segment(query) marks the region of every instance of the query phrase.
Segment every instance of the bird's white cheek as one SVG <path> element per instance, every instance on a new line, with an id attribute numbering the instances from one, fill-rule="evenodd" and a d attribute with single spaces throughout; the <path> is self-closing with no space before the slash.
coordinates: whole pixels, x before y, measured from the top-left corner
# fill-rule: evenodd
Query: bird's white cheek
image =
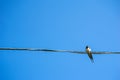
<path id="1" fill-rule="evenodd" d="M 88 48 L 89 51 L 92 51 L 90 50 L 92 49 Z"/>

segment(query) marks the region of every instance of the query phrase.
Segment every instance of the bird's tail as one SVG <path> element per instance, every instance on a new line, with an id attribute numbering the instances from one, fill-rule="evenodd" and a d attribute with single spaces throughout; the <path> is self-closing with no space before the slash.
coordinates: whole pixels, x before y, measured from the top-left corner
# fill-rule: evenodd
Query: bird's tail
<path id="1" fill-rule="evenodd" d="M 91 59 L 91 62 L 94 63 L 94 61 L 95 60 Z"/>

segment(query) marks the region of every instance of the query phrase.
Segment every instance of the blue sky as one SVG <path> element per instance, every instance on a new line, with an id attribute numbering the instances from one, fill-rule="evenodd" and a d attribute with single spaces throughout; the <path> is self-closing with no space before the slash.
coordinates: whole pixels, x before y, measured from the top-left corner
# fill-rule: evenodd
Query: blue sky
<path id="1" fill-rule="evenodd" d="M 85 51 L 85 46 L 88 45 L 92 48 L 92 51 L 120 51 L 119 45 L 120 45 L 119 31 L 120 11 L 119 1 L 115 0 L 2 0 L 0 4 L 1 5 L 0 22 L 0 47 L 4 47 L 27 48 L 40 48 L 55 49 L 72 50 Z M 120 76 L 119 71 L 120 73 L 120 55 L 113 54 L 109 55 L 106 54 L 102 55 L 93 55 L 95 62 L 93 65 L 86 54 L 81 54 L 59 53 L 40 52 L 18 51 L 0 51 L 0 80 L 119 80 Z"/>

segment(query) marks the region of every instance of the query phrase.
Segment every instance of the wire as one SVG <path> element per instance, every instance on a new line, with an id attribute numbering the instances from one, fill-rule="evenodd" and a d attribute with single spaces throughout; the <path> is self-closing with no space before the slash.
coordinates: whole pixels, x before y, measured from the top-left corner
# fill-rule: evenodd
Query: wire
<path id="1" fill-rule="evenodd" d="M 76 53 L 81 53 L 82 54 L 86 52 L 75 51 L 65 50 L 57 50 L 47 49 L 43 49 L 31 48 L 0 48 L 0 50 L 10 50 L 23 51 L 38 51 L 51 52 L 63 52 Z"/>
<path id="2" fill-rule="evenodd" d="M 78 51 L 66 50 L 56 50 L 48 49 L 44 49 L 30 48 L 0 48 L 0 50 L 9 50 L 22 51 L 38 51 L 51 52 L 63 52 L 74 53 L 81 54 L 85 54 L 87 53 L 82 51 Z M 92 52 L 92 54 L 120 54 L 120 52 L 107 52 L 103 51 L 105 52 Z"/>

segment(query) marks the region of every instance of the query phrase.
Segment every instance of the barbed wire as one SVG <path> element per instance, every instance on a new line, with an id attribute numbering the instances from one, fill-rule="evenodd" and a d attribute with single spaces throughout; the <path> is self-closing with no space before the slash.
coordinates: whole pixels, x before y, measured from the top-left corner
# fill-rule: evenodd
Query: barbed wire
<path id="1" fill-rule="evenodd" d="M 15 51 L 13 50 L 18 51 L 38 51 L 51 52 L 63 52 L 74 53 L 81 54 L 85 54 L 87 53 L 83 51 L 79 51 L 67 50 L 59 50 L 47 49 L 33 48 L 0 48 L 0 50 L 10 50 Z M 92 54 L 120 54 L 120 52 L 107 52 L 105 51 L 101 52 L 97 52 L 93 51 Z"/>

